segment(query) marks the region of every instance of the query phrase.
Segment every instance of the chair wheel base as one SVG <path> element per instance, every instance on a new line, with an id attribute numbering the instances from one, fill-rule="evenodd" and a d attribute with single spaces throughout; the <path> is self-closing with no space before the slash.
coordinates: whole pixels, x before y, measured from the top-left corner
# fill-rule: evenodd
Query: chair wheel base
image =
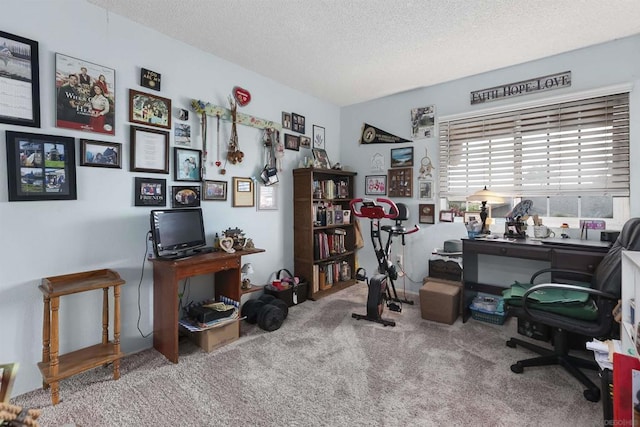
<path id="1" fill-rule="evenodd" d="M 511 365 L 510 368 L 513 373 L 519 374 L 523 373 L 524 368 L 518 363 Z"/>
<path id="2" fill-rule="evenodd" d="M 599 402 L 600 400 L 600 390 L 598 389 L 588 389 L 584 390 L 583 395 L 584 396 L 586 400 L 593 402 Z"/>
<path id="3" fill-rule="evenodd" d="M 511 340 L 507 340 L 509 341 L 506 341 L 506 346 L 512 348 L 516 348 L 516 343 Z"/>

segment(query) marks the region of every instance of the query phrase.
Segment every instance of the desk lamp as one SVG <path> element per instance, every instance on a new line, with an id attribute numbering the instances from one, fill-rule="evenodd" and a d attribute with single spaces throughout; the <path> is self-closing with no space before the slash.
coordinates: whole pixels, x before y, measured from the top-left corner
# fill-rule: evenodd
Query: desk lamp
<path id="1" fill-rule="evenodd" d="M 254 271 L 253 267 L 251 263 L 246 263 L 242 266 L 241 270 L 242 274 L 242 289 L 247 289 L 251 288 L 252 285 L 248 276 L 254 273 Z"/>
<path id="2" fill-rule="evenodd" d="M 467 201 L 481 202 L 481 208 L 480 217 L 482 221 L 482 225 L 481 234 L 490 234 L 490 230 L 487 226 L 486 221 L 488 216 L 487 209 L 487 204 L 497 204 L 504 203 L 504 199 L 495 193 L 487 189 L 486 185 L 483 190 L 478 191 L 471 195 L 467 197 Z"/>

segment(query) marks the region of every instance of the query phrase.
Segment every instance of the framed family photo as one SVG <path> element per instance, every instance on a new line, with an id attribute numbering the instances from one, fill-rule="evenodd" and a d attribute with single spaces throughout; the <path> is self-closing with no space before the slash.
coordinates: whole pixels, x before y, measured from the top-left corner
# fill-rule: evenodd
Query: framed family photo
<path id="1" fill-rule="evenodd" d="M 134 184 L 135 206 L 166 206 L 166 179 L 158 179 L 142 177 L 135 177 Z"/>
<path id="2" fill-rule="evenodd" d="M 365 195 L 386 195 L 387 191 L 387 175 L 370 175 L 365 177 Z"/>
<path id="3" fill-rule="evenodd" d="M 305 122 L 305 117 L 301 115 L 295 113 L 291 113 L 292 124 L 291 129 L 293 131 L 304 134 L 306 129 Z"/>
<path id="4" fill-rule="evenodd" d="M 172 208 L 191 207 L 200 207 L 200 186 L 172 186 Z"/>
<path id="5" fill-rule="evenodd" d="M 217 200 L 222 201 L 227 200 L 227 182 L 225 181 L 205 180 L 203 184 L 202 200 Z"/>
<path id="6" fill-rule="evenodd" d="M 136 172 L 165 173 L 169 173 L 169 133 L 165 131 L 140 127 L 136 126 L 131 126 L 130 135 L 130 170 Z"/>
<path id="7" fill-rule="evenodd" d="M 62 54 L 56 53 L 55 83 L 56 87 L 56 127 L 92 132 L 110 135 L 115 135 L 115 94 L 116 90 L 115 81 L 115 70 L 107 67 Z"/>
<path id="8" fill-rule="evenodd" d="M 202 153 L 200 150 L 189 149 L 185 148 L 174 147 L 174 180 L 179 181 L 192 181 L 199 182 L 201 179 Z"/>
<path id="9" fill-rule="evenodd" d="M 87 166 L 111 168 L 122 168 L 121 162 L 122 144 L 118 143 L 105 142 L 82 139 L 80 141 L 80 153 L 81 157 L 80 162 L 80 166 Z"/>
<path id="10" fill-rule="evenodd" d="M 0 64 L 0 93 L 2 93 L 2 101 L 0 105 L 0 123 L 3 123 L 40 128 L 40 100 L 39 77 L 39 49 L 38 42 L 12 34 L 0 31 L 0 50 L 2 54 Z"/>
<path id="11" fill-rule="evenodd" d="M 311 138 L 306 136 L 300 136 L 300 148 L 311 148 Z"/>
<path id="12" fill-rule="evenodd" d="M 299 151 L 300 141 L 300 140 L 299 136 L 294 135 L 290 134 L 284 134 L 284 142 L 285 148 L 290 150 Z"/>
<path id="13" fill-rule="evenodd" d="M 8 180 L 8 201 L 67 200 L 76 200 L 75 138 L 58 136 L 6 131 L 7 166 Z"/>
<path id="14" fill-rule="evenodd" d="M 331 164 L 329 160 L 328 156 L 325 150 L 321 149 L 313 148 L 312 151 L 314 158 L 314 167 L 322 169 L 331 169 Z"/>
<path id="15" fill-rule="evenodd" d="M 171 128 L 171 100 L 169 99 L 131 89 L 129 91 L 129 122 L 169 129 Z"/>

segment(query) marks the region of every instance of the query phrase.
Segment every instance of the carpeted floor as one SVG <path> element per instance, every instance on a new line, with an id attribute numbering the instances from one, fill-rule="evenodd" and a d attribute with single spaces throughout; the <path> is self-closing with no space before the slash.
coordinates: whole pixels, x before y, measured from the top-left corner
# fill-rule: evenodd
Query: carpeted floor
<path id="1" fill-rule="evenodd" d="M 351 312 L 365 313 L 366 285 L 357 285 L 316 302 L 308 301 L 291 308 L 287 319 L 280 330 L 269 333 L 243 321 L 241 339 L 211 353 L 206 353 L 189 341 L 181 338 L 179 363 L 175 366 L 153 349 L 130 355 L 122 360 L 120 381 L 112 381 L 110 368 L 99 368 L 63 381 L 60 387 L 61 404 L 51 406 L 49 391 L 38 390 L 13 398 L 12 403 L 42 410 L 41 426 L 211 426 L 234 425 L 269 426 L 542 426 L 602 426 L 602 403 L 590 403 L 583 398 L 581 384 L 559 367 L 530 368 L 520 375 L 511 372 L 509 366 L 516 360 L 533 356 L 528 350 L 507 348 L 505 342 L 515 331 L 515 320 L 509 320 L 503 327 L 470 319 L 465 325 L 460 319 L 450 326 L 421 319 L 419 306 L 405 305 L 402 313 L 384 313 L 397 321 L 395 328 L 351 318 Z"/>

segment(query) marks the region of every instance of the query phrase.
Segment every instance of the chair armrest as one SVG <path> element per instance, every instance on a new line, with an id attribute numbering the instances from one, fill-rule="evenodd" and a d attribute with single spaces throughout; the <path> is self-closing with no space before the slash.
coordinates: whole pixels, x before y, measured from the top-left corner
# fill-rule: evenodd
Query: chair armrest
<path id="1" fill-rule="evenodd" d="M 593 295 L 616 301 L 619 299 L 616 295 L 595 289 L 587 288 L 581 286 L 564 284 L 547 283 L 533 286 L 524 293 L 522 297 L 522 306 L 526 314 L 534 319 L 536 314 L 529 312 L 528 301 L 529 301 L 528 296 L 532 293 L 542 289 L 546 289 L 550 288 L 555 289 L 562 289 L 583 292 Z"/>
<path id="2" fill-rule="evenodd" d="M 558 268 L 547 268 L 538 271 L 534 273 L 531 277 L 530 282 L 533 285 L 535 278 L 542 274 L 547 273 L 568 273 L 576 275 L 581 275 L 590 282 L 594 275 L 590 273 L 582 271 L 566 269 Z"/>

